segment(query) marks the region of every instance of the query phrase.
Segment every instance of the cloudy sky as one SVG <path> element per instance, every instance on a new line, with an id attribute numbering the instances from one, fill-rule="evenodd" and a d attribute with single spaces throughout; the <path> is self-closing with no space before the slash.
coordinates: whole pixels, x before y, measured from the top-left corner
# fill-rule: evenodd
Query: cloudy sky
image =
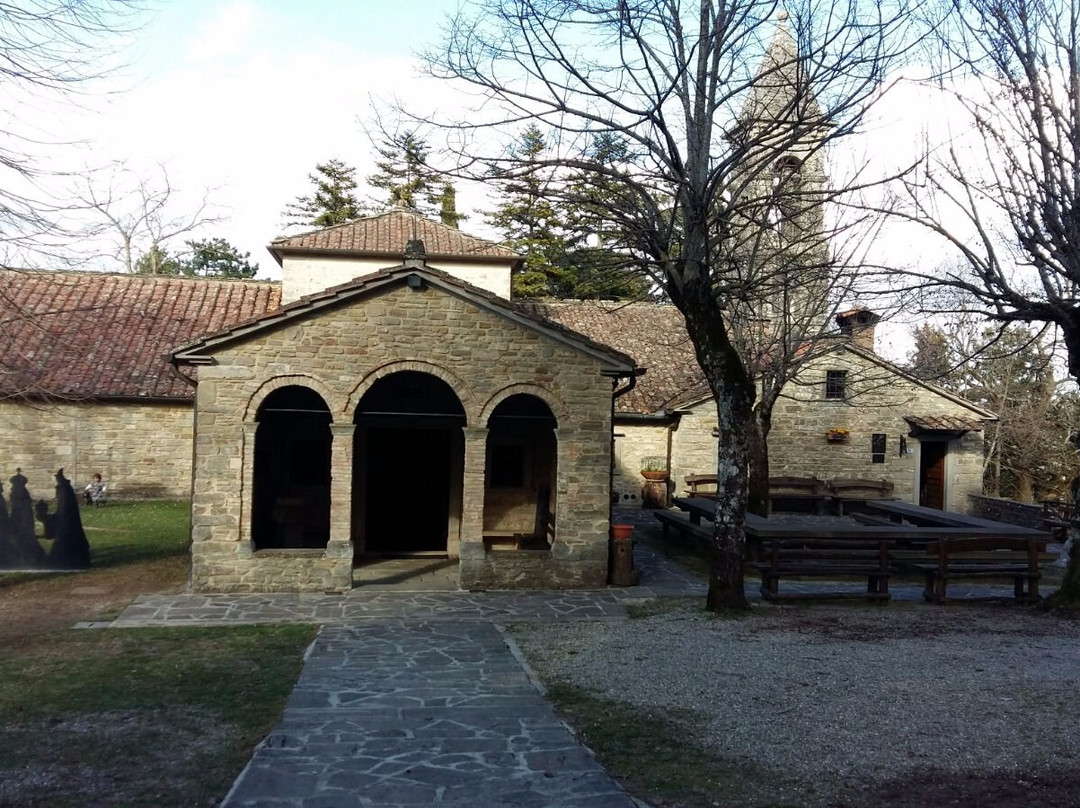
<path id="1" fill-rule="evenodd" d="M 451 0 L 425 0 L 421 3 L 240 0 L 188 0 L 165 4 L 147 16 L 119 55 L 125 65 L 105 82 L 94 83 L 80 98 L 60 104 L 34 100 L 19 115 L 23 125 L 33 120 L 36 136 L 45 141 L 79 141 L 49 151 L 50 167 L 78 171 L 121 161 L 140 175 L 157 178 L 163 165 L 176 193 L 177 214 L 198 206 L 206 192 L 224 219 L 200 235 L 222 235 L 251 254 L 267 276 L 277 269 L 264 246 L 282 230 L 282 211 L 287 203 L 310 189 L 307 177 L 317 163 L 335 156 L 356 167 L 361 178 L 373 171 L 371 142 L 364 129 L 372 127 L 378 102 L 404 96 L 432 103 L 447 91 L 437 82 L 422 78 L 412 51 L 437 38 L 443 17 L 457 5 Z M 484 203 L 474 194 L 464 193 L 463 205 Z M 104 184 L 109 171 L 103 171 L 97 181 Z"/>
<path id="2" fill-rule="evenodd" d="M 260 0 L 185 0 L 166 3 L 146 14 L 119 54 L 124 66 L 77 99 L 58 104 L 28 96 L 19 107 L 8 103 L 8 114 L 45 144 L 70 143 L 62 148 L 52 145 L 47 150 L 50 168 L 80 173 L 121 161 L 135 173 L 158 181 L 163 166 L 175 191 L 173 208 L 178 216 L 193 210 L 208 196 L 221 220 L 192 235 L 227 237 L 260 264 L 260 277 L 277 277 L 277 268 L 264 246 L 284 229 L 282 212 L 286 204 L 310 188 L 307 176 L 317 163 L 335 156 L 357 167 L 360 179 L 373 172 L 373 148 L 367 132 L 377 123 L 377 110 L 402 97 L 415 109 L 447 108 L 455 100 L 445 83 L 422 77 L 415 51 L 438 40 L 446 15 L 456 8 L 458 0 L 425 0 L 411 3 Z M 852 145 L 856 160 L 872 155 L 899 160 L 925 137 L 948 140 L 947 117 L 929 106 L 923 90 L 903 86 L 893 93 L 862 142 Z M 898 231 L 878 239 L 878 258 L 916 260 L 922 252 L 939 261 L 939 249 L 911 231 Z M 459 188 L 459 208 L 469 212 L 491 205 L 480 189 Z M 88 251 L 93 268 L 119 270 L 107 241 Z M 473 213 L 465 228 L 486 236 L 481 215 Z M 94 182 L 107 182 L 106 170 Z"/>

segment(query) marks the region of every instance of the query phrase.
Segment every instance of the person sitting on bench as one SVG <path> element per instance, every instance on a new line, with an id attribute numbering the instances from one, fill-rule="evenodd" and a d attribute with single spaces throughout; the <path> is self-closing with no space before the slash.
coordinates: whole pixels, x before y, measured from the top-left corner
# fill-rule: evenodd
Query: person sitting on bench
<path id="1" fill-rule="evenodd" d="M 83 495 L 84 503 L 99 506 L 105 504 L 106 491 L 107 487 L 102 478 L 101 473 L 93 473 L 91 482 L 85 486 Z"/>

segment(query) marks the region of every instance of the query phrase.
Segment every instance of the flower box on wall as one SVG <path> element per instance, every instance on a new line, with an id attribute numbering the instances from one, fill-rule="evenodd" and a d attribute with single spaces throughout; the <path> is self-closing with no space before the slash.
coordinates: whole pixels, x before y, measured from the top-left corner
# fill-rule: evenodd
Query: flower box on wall
<path id="1" fill-rule="evenodd" d="M 826 435 L 827 442 L 832 443 L 847 443 L 850 435 L 849 429 L 841 428 L 832 428 L 827 430 Z"/>

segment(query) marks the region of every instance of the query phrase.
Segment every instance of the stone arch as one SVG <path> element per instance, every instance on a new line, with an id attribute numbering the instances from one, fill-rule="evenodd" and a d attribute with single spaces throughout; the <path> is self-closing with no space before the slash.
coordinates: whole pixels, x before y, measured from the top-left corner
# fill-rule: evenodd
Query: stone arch
<path id="1" fill-rule="evenodd" d="M 458 376 L 440 365 L 418 360 L 395 360 L 379 366 L 368 373 L 351 391 L 343 413 L 351 419 L 355 417 L 357 408 L 364 396 L 376 382 L 388 376 L 404 371 L 411 371 L 428 374 L 439 379 L 448 385 L 460 401 L 466 416 L 466 425 L 477 423 L 478 411 L 475 398 L 470 387 Z"/>
<path id="2" fill-rule="evenodd" d="M 310 386 L 300 384 L 280 385 L 265 395 L 255 413 L 254 445 L 251 457 L 251 535 L 255 549 L 304 549 L 325 548 L 329 540 L 331 519 L 332 441 L 332 413 L 324 397 Z"/>
<path id="3" fill-rule="evenodd" d="M 559 397 L 551 391 L 536 384 L 525 383 L 511 384 L 492 395 L 484 405 L 482 409 L 477 423 L 482 426 L 486 426 L 489 422 L 492 414 L 499 404 L 514 395 L 522 394 L 534 396 L 544 402 L 550 409 L 560 427 L 564 425 L 568 418 L 568 411 L 565 405 Z"/>
<path id="4" fill-rule="evenodd" d="M 296 386 L 309 388 L 320 395 L 329 408 L 331 415 L 331 423 L 335 420 L 334 413 L 342 410 L 340 395 L 330 388 L 323 382 L 316 378 L 306 374 L 292 374 L 273 377 L 263 382 L 248 399 L 243 418 L 245 422 L 253 422 L 263 402 L 270 394 L 279 389 L 288 386 Z"/>

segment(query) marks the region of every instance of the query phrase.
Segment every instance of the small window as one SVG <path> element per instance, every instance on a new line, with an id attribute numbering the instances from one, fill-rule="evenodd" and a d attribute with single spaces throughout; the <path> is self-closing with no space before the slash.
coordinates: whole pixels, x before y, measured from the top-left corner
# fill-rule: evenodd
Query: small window
<path id="1" fill-rule="evenodd" d="M 883 433 L 874 433 L 872 436 L 872 463 L 884 463 L 887 449 L 887 436 Z"/>
<path id="2" fill-rule="evenodd" d="M 825 393 L 826 400 L 843 400 L 846 395 L 846 375 L 847 371 L 841 370 L 830 370 L 826 372 Z"/>

